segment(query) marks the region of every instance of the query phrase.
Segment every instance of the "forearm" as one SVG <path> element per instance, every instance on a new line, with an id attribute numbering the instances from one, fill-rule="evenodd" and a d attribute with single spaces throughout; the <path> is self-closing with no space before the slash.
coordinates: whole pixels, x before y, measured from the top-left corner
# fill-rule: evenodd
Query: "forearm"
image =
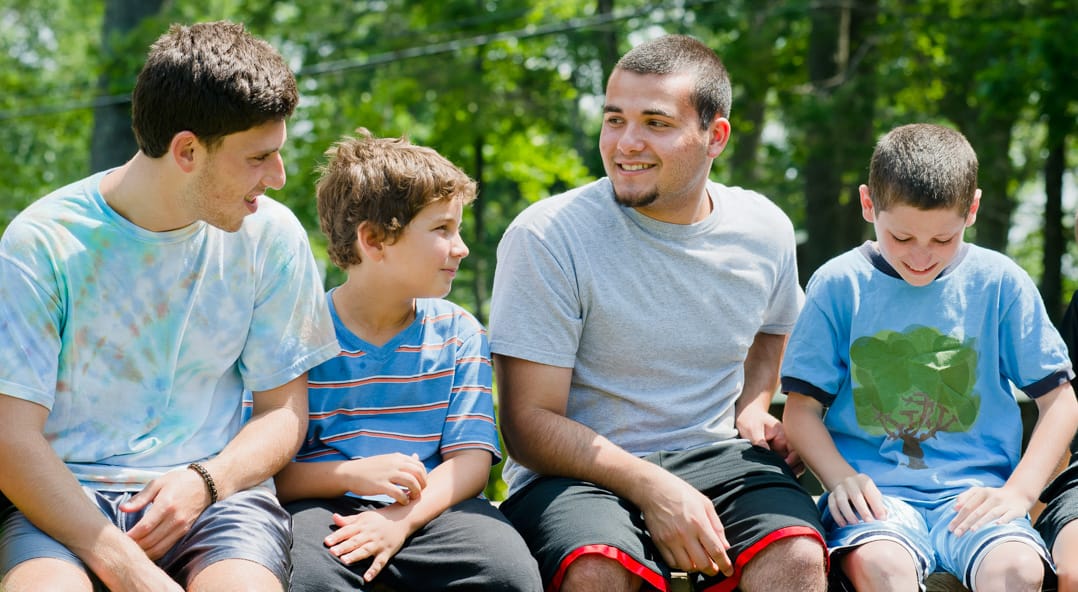
<path id="1" fill-rule="evenodd" d="M 405 521 L 411 534 L 457 503 L 478 496 L 487 484 L 492 459 L 490 453 L 482 450 L 463 450 L 448 458 L 430 472 L 427 478 L 427 486 L 422 491 L 418 499 L 406 505 L 394 504 L 380 511 L 392 519 Z"/>
<path id="2" fill-rule="evenodd" d="M 34 422 L 4 403 L 13 400 L 0 394 L 0 417 L 6 421 L 0 426 L 0 488 L 11 501 L 35 526 L 67 547 L 81 559 L 108 584 L 116 584 L 115 574 L 141 562 L 149 563 L 146 555 L 138 545 L 108 521 L 102 513 L 87 497 L 78 481 L 55 453 Z M 33 405 L 22 401 L 19 405 Z"/>
<path id="3" fill-rule="evenodd" d="M 800 454 L 805 463 L 827 490 L 833 490 L 837 484 L 858 473 L 838 451 L 830 434 L 822 420 L 822 406 L 812 398 L 798 393 L 789 393 L 785 407 L 783 421 L 787 426 L 786 433 L 791 444 Z"/>
<path id="4" fill-rule="evenodd" d="M 1029 500 L 1030 508 L 1035 503 L 1042 489 L 1055 474 L 1069 451 L 1069 445 L 1078 425 L 1078 403 L 1070 386 L 1064 385 L 1037 399 L 1039 415 L 1025 452 L 1015 470 L 1007 480 L 1005 487 L 1016 491 Z"/>
<path id="5" fill-rule="evenodd" d="M 255 393 L 255 409 L 252 417 L 218 455 L 204 464 L 209 471 L 217 486 L 219 499 L 224 499 L 233 493 L 247 489 L 265 481 L 286 466 L 298 450 L 306 431 L 307 421 L 306 373 L 286 384 L 270 391 Z"/>
<path id="6" fill-rule="evenodd" d="M 561 476 L 583 480 L 599 485 L 638 504 L 640 498 L 649 494 L 656 472 L 666 472 L 657 466 L 631 454 L 581 423 L 544 409 L 532 409 L 523 417 L 503 429 L 503 435 L 510 452 L 518 462 L 540 474 Z"/>
<path id="7" fill-rule="evenodd" d="M 342 471 L 347 461 L 307 462 L 301 462 L 291 461 L 274 478 L 278 498 L 283 502 L 290 502 L 298 499 L 317 498 L 335 498 L 348 493 L 348 480 Z"/>
<path id="8" fill-rule="evenodd" d="M 744 409 L 752 407 L 768 412 L 775 393 L 778 389 L 781 363 L 788 336 L 782 335 L 758 333 L 748 352 L 744 364 L 744 386 L 741 394 L 735 404 L 735 413 L 738 417 Z"/>

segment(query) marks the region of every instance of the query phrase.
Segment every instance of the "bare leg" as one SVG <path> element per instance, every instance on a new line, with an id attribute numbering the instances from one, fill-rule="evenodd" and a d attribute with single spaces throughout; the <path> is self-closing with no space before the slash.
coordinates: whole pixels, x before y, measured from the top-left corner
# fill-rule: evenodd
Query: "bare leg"
<path id="1" fill-rule="evenodd" d="M 618 562 L 601 555 L 590 554 L 581 556 L 573 561 L 567 569 L 562 584 L 561 590 L 565 592 L 636 592 L 642 589 L 643 580 L 628 571 Z"/>
<path id="2" fill-rule="evenodd" d="M 806 536 L 797 536 L 779 540 L 767 546 L 761 553 L 746 564 L 738 587 L 745 592 L 822 592 L 826 591 L 825 552 L 820 542 Z"/>
<path id="3" fill-rule="evenodd" d="M 1053 547 L 1052 552 L 1057 571 L 1059 592 L 1078 592 L 1078 520 L 1067 523 L 1056 537 Z"/>
<path id="4" fill-rule="evenodd" d="M 920 584 L 915 561 L 907 549 L 895 541 L 881 540 L 867 543 L 855 548 L 841 557 L 841 568 L 857 590 L 866 592 L 885 591 L 918 590 Z"/>
<path id="5" fill-rule="evenodd" d="M 38 558 L 20 563 L 7 573 L 0 583 L 0 590 L 8 592 L 92 592 L 92 582 L 84 569 L 68 561 L 51 558 Z"/>
<path id="6" fill-rule="evenodd" d="M 1043 561 L 1038 553 L 1028 544 L 1017 541 L 1010 541 L 994 546 L 983 559 L 977 572 L 974 576 L 974 587 L 977 592 L 1040 592 L 1044 574 Z"/>
<path id="7" fill-rule="evenodd" d="M 229 559 L 220 561 L 212 564 L 195 575 L 189 583 L 188 590 L 192 592 L 263 592 L 282 591 L 282 585 L 269 569 L 255 562 L 239 559 Z"/>

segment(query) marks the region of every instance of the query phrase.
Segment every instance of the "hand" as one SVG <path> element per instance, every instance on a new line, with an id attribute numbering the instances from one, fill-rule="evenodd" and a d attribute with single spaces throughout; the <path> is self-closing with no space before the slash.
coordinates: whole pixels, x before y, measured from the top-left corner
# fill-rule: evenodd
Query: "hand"
<path id="1" fill-rule="evenodd" d="M 160 558 L 188 531 L 210 502 L 209 494 L 201 477 L 194 470 L 185 469 L 171 471 L 152 481 L 141 491 L 119 506 L 122 512 L 136 512 L 150 506 L 144 515 L 127 533 L 146 553 L 149 558 L 155 560 Z"/>
<path id="2" fill-rule="evenodd" d="M 372 510 L 349 516 L 333 515 L 334 523 L 340 528 L 324 539 L 324 544 L 328 547 L 330 552 L 346 565 L 371 557 L 373 562 L 362 578 L 368 582 L 372 581 L 393 556 L 398 552 L 411 532 L 403 521 L 390 519 L 378 510 Z"/>
<path id="3" fill-rule="evenodd" d="M 736 426 L 741 437 L 747 440 L 754 445 L 769 449 L 783 458 L 795 475 L 801 475 L 805 469 L 802 459 L 789 442 L 782 422 L 770 413 L 756 407 L 747 407 L 737 415 Z"/>
<path id="4" fill-rule="evenodd" d="M 644 502 L 640 505 L 648 531 L 666 563 L 674 568 L 714 575 L 721 571 L 728 576 L 734 572 L 726 551 L 730 546 L 725 536 L 723 527 L 711 500 L 680 478 L 664 471 L 659 484 L 650 489 Z"/>
<path id="5" fill-rule="evenodd" d="M 947 527 L 957 536 L 961 536 L 967 532 L 975 530 L 991 522 L 1002 524 L 1026 515 L 1032 503 L 1028 500 L 1003 488 L 981 487 L 972 487 L 958 496 L 955 506 L 957 515 Z"/>
<path id="6" fill-rule="evenodd" d="M 357 495 L 367 496 L 380 494 L 389 496 L 402 505 L 407 505 L 412 500 L 419 498 L 421 490 L 426 487 L 427 471 L 416 455 L 408 456 L 398 453 L 391 453 L 345 462 L 346 480 L 349 491 Z"/>
<path id="7" fill-rule="evenodd" d="M 861 522 L 869 522 L 879 519 L 885 519 L 887 514 L 882 495 L 877 488 L 871 478 L 864 474 L 857 474 L 844 479 L 834 486 L 828 498 L 828 507 L 835 522 L 840 526 L 846 526 Z"/>

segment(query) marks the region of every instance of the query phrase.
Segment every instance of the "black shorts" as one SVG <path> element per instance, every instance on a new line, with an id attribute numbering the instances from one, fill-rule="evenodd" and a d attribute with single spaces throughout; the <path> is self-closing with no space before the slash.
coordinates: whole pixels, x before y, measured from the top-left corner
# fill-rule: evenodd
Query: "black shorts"
<path id="1" fill-rule="evenodd" d="M 1037 520 L 1035 527 L 1043 537 L 1049 550 L 1053 548 L 1056 538 L 1065 525 L 1078 518 L 1078 455 L 1072 455 L 1070 465 L 1049 484 L 1041 495 L 1041 501 L 1046 503 L 1046 507 Z"/>
<path id="2" fill-rule="evenodd" d="M 732 577 L 692 574 L 694 590 L 732 590 L 737 586 L 744 565 L 772 542 L 792 536 L 810 536 L 824 545 L 818 510 L 812 498 L 799 484 L 783 460 L 771 451 L 740 441 L 687 451 L 654 453 L 645 458 L 683 479 L 713 500 L 731 547 L 727 552 L 734 565 Z M 584 554 L 600 554 L 618 561 L 629 571 L 658 589 L 665 589 L 671 571 L 651 541 L 639 509 L 608 491 L 593 484 L 566 478 L 541 477 L 514 494 L 501 505 L 501 509 L 522 534 L 537 559 L 548 590 L 557 590 L 570 563 Z"/>

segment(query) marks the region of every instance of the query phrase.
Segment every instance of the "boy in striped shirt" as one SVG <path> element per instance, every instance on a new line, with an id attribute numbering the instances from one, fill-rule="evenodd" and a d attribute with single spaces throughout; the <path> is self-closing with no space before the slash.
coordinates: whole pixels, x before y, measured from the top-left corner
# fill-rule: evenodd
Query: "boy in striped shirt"
<path id="1" fill-rule="evenodd" d="M 373 585 L 398 590 L 438 589 L 541 590 L 538 570 L 524 542 L 496 508 L 480 497 L 492 464 L 500 458 L 491 392 L 492 373 L 486 329 L 468 312 L 445 299 L 462 259 L 469 253 L 459 233 L 464 206 L 476 198 L 476 182 L 434 150 L 410 144 L 405 139 L 375 138 L 362 128 L 357 138 L 345 138 L 329 149 L 317 188 L 319 216 L 331 260 L 348 274 L 344 284 L 326 293 L 341 350 L 340 355 L 311 370 L 309 377 L 310 416 L 306 440 L 293 462 L 277 476 L 278 495 L 294 518 L 293 591 L 364 590 Z"/>

